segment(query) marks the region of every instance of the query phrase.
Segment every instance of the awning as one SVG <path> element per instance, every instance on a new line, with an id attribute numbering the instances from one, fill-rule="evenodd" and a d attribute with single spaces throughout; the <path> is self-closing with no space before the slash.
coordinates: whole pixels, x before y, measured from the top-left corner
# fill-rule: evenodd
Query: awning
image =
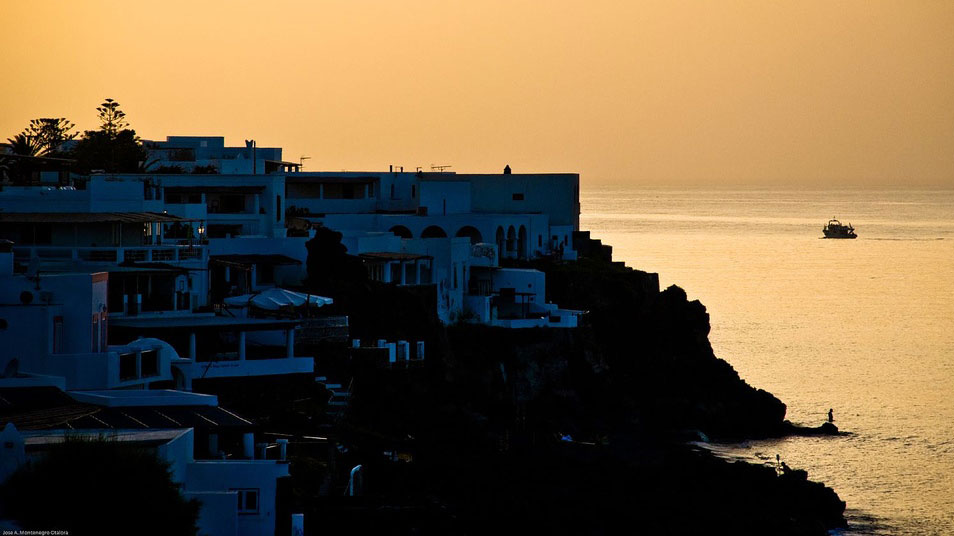
<path id="1" fill-rule="evenodd" d="M 240 318 L 221 316 L 191 315 L 170 315 L 166 317 L 140 317 L 136 316 L 116 318 L 109 320 L 110 329 L 125 333 L 130 332 L 139 335 L 146 333 L 182 332 L 182 330 L 199 331 L 233 332 L 244 331 L 265 331 L 287 329 L 293 329 L 301 323 L 297 320 L 272 319 Z"/>
<path id="2" fill-rule="evenodd" d="M 248 429 L 255 426 L 253 422 L 223 408 L 215 406 L 154 406 L 100 407 L 77 401 L 55 387 L 29 387 L 25 388 L 0 388 L 0 422 L 12 422 L 20 430 L 36 430 L 64 428 L 83 429 L 158 429 L 181 428 L 235 428 Z"/>
<path id="3" fill-rule="evenodd" d="M 232 254 L 230 255 L 213 255 L 209 257 L 210 262 L 247 266 L 258 264 L 263 265 L 300 265 L 301 261 L 285 255 L 277 254 Z"/>
<path id="4" fill-rule="evenodd" d="M 261 309 L 276 311 L 284 307 L 300 307 L 306 304 L 315 307 L 320 307 L 332 304 L 334 299 L 325 297 L 297 292 L 278 288 L 272 288 L 256 294 L 249 294 L 225 298 L 225 304 L 232 306 L 245 306 L 252 305 Z"/>

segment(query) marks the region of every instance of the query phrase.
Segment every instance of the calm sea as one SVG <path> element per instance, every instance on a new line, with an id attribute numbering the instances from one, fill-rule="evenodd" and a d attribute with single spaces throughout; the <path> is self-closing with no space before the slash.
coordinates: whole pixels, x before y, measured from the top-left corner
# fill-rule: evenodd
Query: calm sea
<path id="1" fill-rule="evenodd" d="M 614 258 L 639 269 L 658 273 L 663 287 L 676 283 L 707 306 L 712 326 L 710 337 L 716 355 L 730 362 L 746 382 L 772 392 L 788 405 L 788 418 L 798 424 L 820 425 L 833 407 L 835 424 L 851 435 L 833 438 L 795 438 L 712 446 L 722 455 L 773 464 L 778 453 L 788 465 L 807 470 L 811 478 L 833 487 L 847 503 L 850 534 L 954 534 L 954 191 L 688 191 L 587 189 L 583 186 L 581 226 L 614 247 Z M 822 227 L 832 216 L 854 225 L 859 238 L 853 240 L 822 240 Z"/>

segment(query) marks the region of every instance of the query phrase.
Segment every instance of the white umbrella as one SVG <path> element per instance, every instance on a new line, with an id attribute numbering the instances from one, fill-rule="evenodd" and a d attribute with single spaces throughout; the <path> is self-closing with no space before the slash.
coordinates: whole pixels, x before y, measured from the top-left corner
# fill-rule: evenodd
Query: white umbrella
<path id="1" fill-rule="evenodd" d="M 238 306 L 244 306 L 251 304 L 261 309 L 274 311 L 284 307 L 299 307 L 307 304 L 316 307 L 332 304 L 334 299 L 277 288 L 272 288 L 259 293 L 230 297 L 224 300 L 227 305 Z"/>

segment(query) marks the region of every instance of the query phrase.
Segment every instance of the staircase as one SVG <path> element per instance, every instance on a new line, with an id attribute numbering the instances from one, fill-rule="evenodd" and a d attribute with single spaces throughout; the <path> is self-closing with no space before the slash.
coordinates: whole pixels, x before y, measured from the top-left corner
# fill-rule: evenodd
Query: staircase
<path id="1" fill-rule="evenodd" d="M 343 384 L 334 380 L 330 380 L 325 376 L 316 376 L 315 381 L 331 393 L 327 403 L 326 414 L 333 422 L 339 421 L 346 411 L 350 403 L 351 395 L 351 391 L 353 384 L 353 377 L 349 382 L 347 388 Z"/>

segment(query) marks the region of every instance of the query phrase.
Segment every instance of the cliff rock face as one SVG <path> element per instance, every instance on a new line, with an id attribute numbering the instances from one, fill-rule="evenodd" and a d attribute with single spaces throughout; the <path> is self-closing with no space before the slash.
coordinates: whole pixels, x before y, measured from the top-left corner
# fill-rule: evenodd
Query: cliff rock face
<path id="1" fill-rule="evenodd" d="M 587 310 L 586 329 L 582 330 L 595 371 L 604 377 L 614 398 L 625 400 L 634 411 L 630 417 L 655 430 L 697 429 L 714 438 L 761 437 L 784 434 L 785 405 L 771 394 L 744 383 L 729 364 L 714 355 L 708 340 L 709 318 L 704 306 L 698 301 L 688 301 L 684 291 L 675 285 L 659 293 L 656 276 L 609 263 L 585 260 L 572 265 L 539 263 L 535 266 L 547 272 L 548 299 L 565 307 Z"/>
<path id="2" fill-rule="evenodd" d="M 547 272 L 548 299 L 565 307 L 586 310 L 584 327 L 571 330 L 509 330 L 476 325 L 451 325 L 429 337 L 429 356 L 424 368 L 386 372 L 366 370 L 355 375 L 355 394 L 348 420 L 353 441 L 388 438 L 414 452 L 414 467 L 396 471 L 389 465 L 366 465 L 388 497 L 425 497 L 428 504 L 438 503 L 448 518 L 427 516 L 411 523 L 414 531 L 437 525 L 471 533 L 520 531 L 599 534 L 626 531 L 677 534 L 720 533 L 825 534 L 827 529 L 844 525 L 844 504 L 829 488 L 810 482 L 799 470 L 779 477 L 771 468 L 722 461 L 687 447 L 678 441 L 700 432 L 714 438 L 759 437 L 786 433 L 784 404 L 770 394 L 745 384 L 728 363 L 714 356 L 708 340 L 709 320 L 704 306 L 676 286 L 659 292 L 656 276 L 602 261 L 584 261 L 568 264 L 539 262 L 533 266 Z"/>

